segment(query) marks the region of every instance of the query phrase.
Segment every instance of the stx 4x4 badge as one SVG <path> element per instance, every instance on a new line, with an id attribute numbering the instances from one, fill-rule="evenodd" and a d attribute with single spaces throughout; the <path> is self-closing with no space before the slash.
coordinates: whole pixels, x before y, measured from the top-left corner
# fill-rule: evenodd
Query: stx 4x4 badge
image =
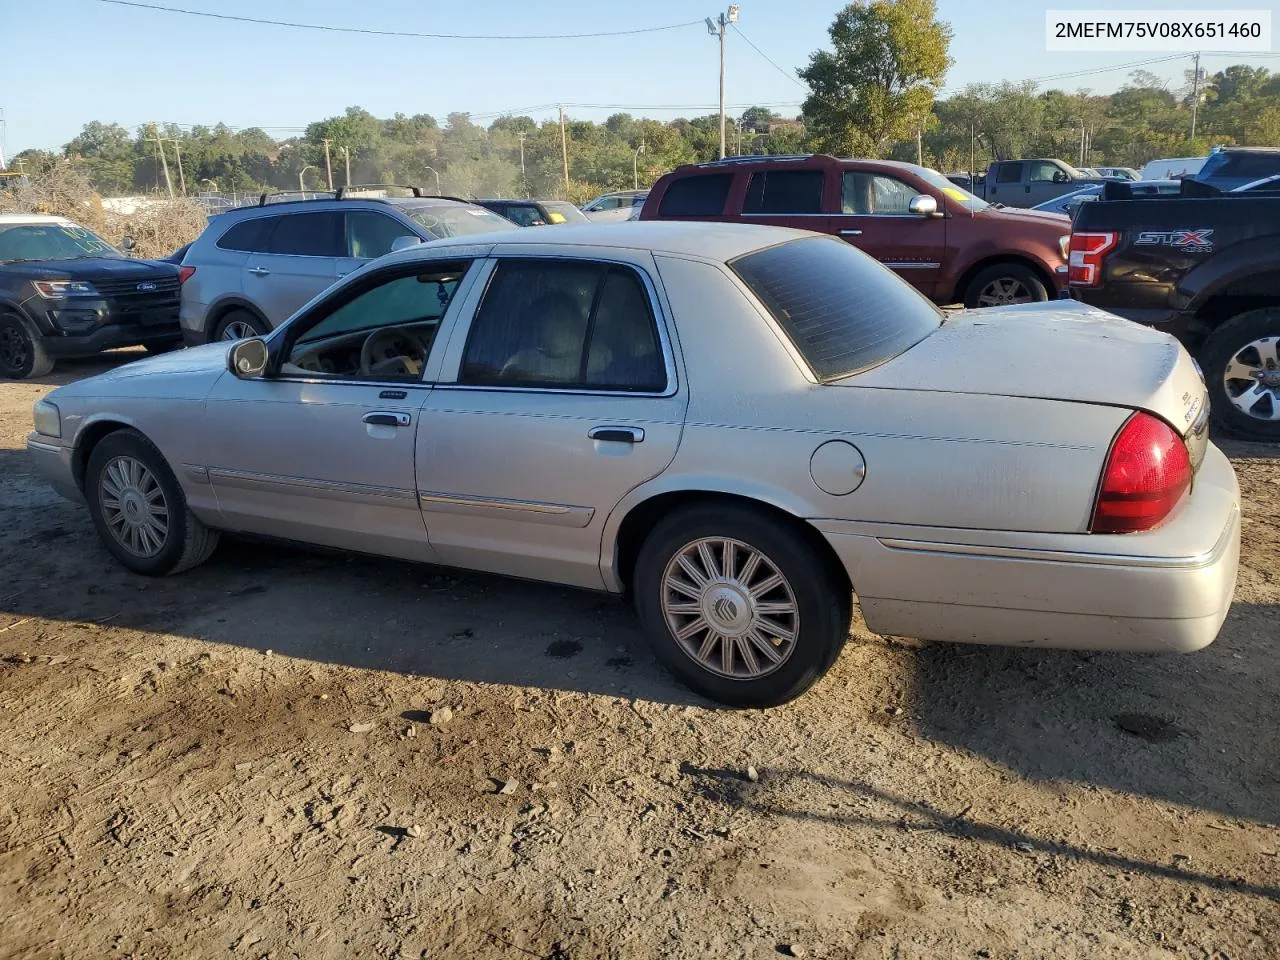
<path id="1" fill-rule="evenodd" d="M 1144 231 L 1139 233 L 1135 241 L 1135 245 L 1161 245 L 1170 246 L 1182 252 L 1211 252 L 1213 248 L 1213 229 L 1178 229 L 1167 231 Z"/>

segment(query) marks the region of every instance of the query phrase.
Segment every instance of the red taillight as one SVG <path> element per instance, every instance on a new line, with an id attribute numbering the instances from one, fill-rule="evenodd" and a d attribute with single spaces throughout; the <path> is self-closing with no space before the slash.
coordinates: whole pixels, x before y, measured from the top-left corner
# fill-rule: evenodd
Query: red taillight
<path id="1" fill-rule="evenodd" d="M 1181 437 L 1165 422 L 1151 415 L 1139 412 L 1130 417 L 1114 440 L 1103 472 L 1090 529 L 1091 533 L 1125 533 L 1150 529 L 1165 519 L 1184 495 L 1192 482 L 1192 469 L 1189 452 Z"/>
<path id="2" fill-rule="evenodd" d="M 179 281 L 180 285 L 184 284 L 196 271 L 196 267 L 192 266 L 182 265 L 179 269 Z"/>
<path id="3" fill-rule="evenodd" d="M 1116 247 L 1119 237 L 1118 232 L 1072 232 L 1070 240 L 1068 263 L 1068 281 L 1070 285 L 1081 286 L 1096 286 L 1101 282 L 1102 266 L 1106 254 Z"/>

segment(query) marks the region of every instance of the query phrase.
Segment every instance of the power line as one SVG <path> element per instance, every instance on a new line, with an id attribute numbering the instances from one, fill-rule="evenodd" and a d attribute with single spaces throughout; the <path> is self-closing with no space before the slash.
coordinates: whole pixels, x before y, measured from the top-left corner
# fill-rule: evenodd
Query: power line
<path id="1" fill-rule="evenodd" d="M 784 69 L 755 44 L 749 37 L 747 37 L 736 24 L 732 25 L 736 33 L 758 54 L 778 71 L 799 86 L 806 87 L 794 74 Z"/>
<path id="2" fill-rule="evenodd" d="M 277 26 L 320 31 L 377 36 L 426 39 L 517 41 L 586 39 L 628 36 L 666 31 L 701 25 L 703 21 L 692 21 L 652 27 L 570 34 L 534 35 L 479 35 L 443 34 L 388 30 L 318 24 L 258 18 L 165 6 L 128 0 L 97 0 L 97 2 L 153 11 L 262 25 Z"/>

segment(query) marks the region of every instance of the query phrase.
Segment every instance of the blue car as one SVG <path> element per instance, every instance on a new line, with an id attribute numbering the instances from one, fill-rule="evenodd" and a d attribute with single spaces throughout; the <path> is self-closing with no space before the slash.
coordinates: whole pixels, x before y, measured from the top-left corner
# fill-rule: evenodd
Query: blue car
<path id="1" fill-rule="evenodd" d="M 1099 199 L 1104 188 L 1103 184 L 1090 184 L 1076 191 L 1053 198 L 1034 207 L 1032 209 L 1074 216 L 1082 203 Z M 1140 180 L 1128 183 L 1134 197 L 1178 194 L 1180 190 L 1180 180 Z"/>
<path id="2" fill-rule="evenodd" d="M 1214 149 L 1200 170 L 1189 178 L 1215 187 L 1224 193 L 1261 179 L 1280 173 L 1280 148 L 1246 148 L 1229 147 Z"/>

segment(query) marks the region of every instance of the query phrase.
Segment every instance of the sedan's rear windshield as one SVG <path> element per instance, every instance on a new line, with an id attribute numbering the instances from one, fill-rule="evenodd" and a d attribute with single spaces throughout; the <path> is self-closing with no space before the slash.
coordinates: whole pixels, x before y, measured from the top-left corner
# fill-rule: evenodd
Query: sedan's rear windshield
<path id="1" fill-rule="evenodd" d="M 518 229 L 510 220 L 480 206 L 457 204 L 434 203 L 417 205 L 404 205 L 399 208 L 408 217 L 437 239 L 505 230 Z"/>
<path id="2" fill-rule="evenodd" d="M 739 257 L 729 265 L 765 305 L 820 380 L 827 381 L 861 372 L 900 355 L 940 327 L 943 313 L 909 284 L 871 258 L 843 242 L 825 238 L 808 238 L 792 241 Z"/>

